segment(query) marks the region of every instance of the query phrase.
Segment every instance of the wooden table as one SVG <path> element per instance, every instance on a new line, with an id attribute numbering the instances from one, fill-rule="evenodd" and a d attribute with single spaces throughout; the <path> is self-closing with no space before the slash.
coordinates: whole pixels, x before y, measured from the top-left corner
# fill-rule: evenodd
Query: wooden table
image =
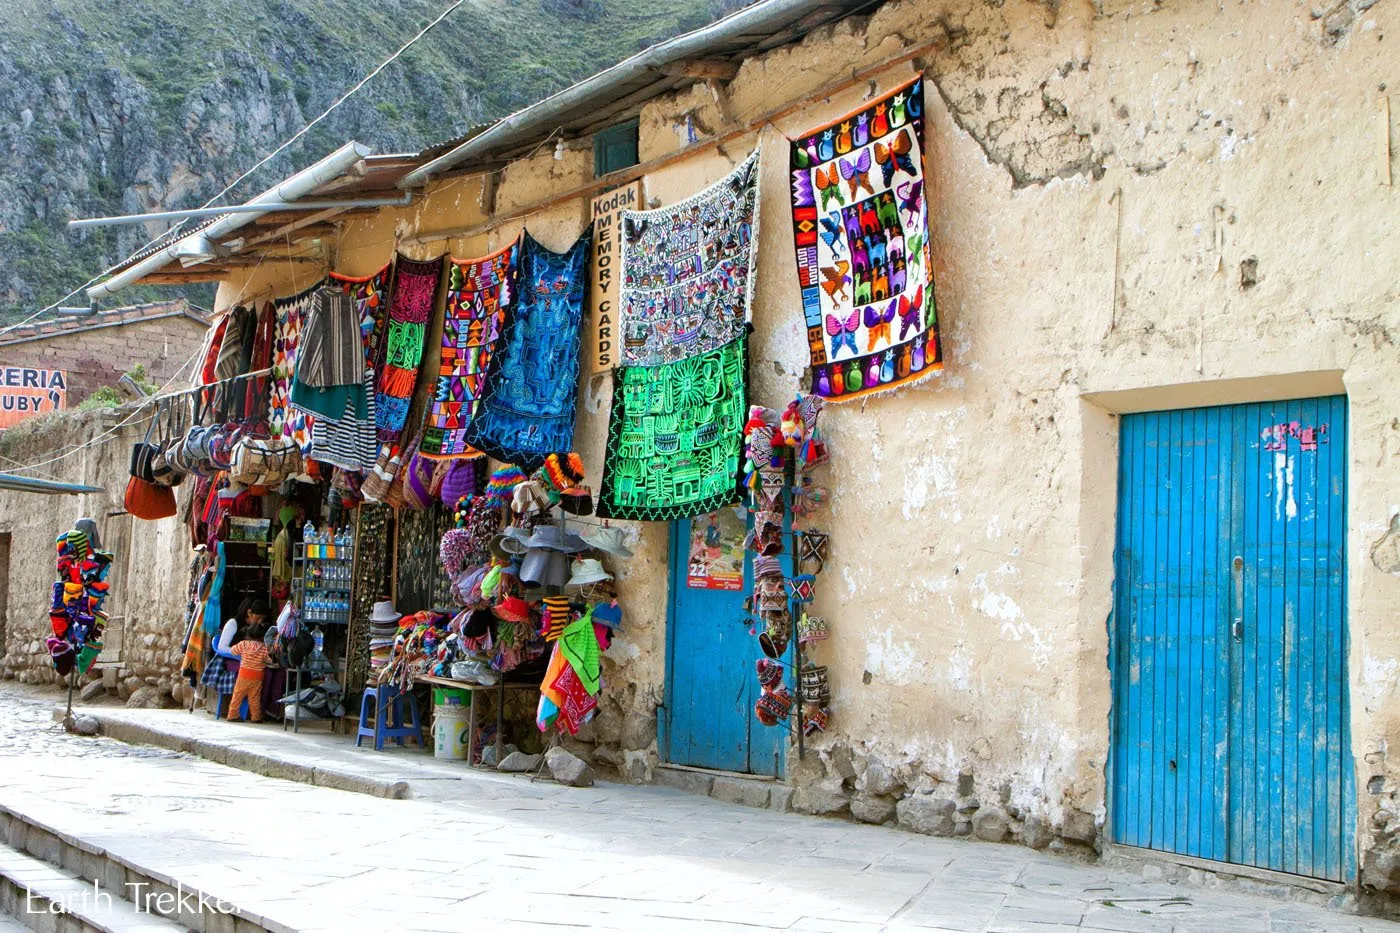
<path id="1" fill-rule="evenodd" d="M 479 767 L 473 760 L 477 730 L 477 711 L 476 692 L 481 691 L 494 691 L 497 695 L 496 761 L 499 765 L 503 752 L 504 704 L 507 689 L 527 689 L 536 691 L 540 690 L 540 684 L 527 682 L 508 683 L 503 678 L 499 684 L 492 686 L 481 685 L 433 675 L 417 675 L 413 677 L 414 684 L 428 684 L 441 687 L 468 691 L 470 695 L 469 716 L 469 731 L 470 739 L 467 758 L 469 766 L 475 768 Z"/>

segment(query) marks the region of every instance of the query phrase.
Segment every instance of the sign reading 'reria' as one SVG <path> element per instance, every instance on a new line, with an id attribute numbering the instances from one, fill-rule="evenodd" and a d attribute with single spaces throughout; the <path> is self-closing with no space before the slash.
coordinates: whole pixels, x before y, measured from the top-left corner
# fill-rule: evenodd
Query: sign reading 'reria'
<path id="1" fill-rule="evenodd" d="M 41 414 L 63 410 L 66 396 L 66 376 L 63 371 L 50 369 L 19 366 L 0 366 L 0 429 L 11 427 L 28 418 Z"/>

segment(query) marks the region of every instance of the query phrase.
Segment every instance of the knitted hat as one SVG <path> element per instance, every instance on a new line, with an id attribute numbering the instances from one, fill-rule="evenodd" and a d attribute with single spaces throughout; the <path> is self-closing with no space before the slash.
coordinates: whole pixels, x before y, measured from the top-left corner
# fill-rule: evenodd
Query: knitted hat
<path id="1" fill-rule="evenodd" d="M 485 494 L 494 499 L 501 505 L 509 502 L 515 486 L 527 479 L 524 473 L 515 465 L 506 465 L 492 473 L 486 487 Z"/>
<path id="2" fill-rule="evenodd" d="M 571 623 L 572 617 L 569 596 L 553 596 L 542 599 L 545 609 L 541 626 L 541 633 L 547 642 L 557 641 L 565 628 Z"/>
<path id="3" fill-rule="evenodd" d="M 454 577 L 462 571 L 468 562 L 473 546 L 473 540 L 470 533 L 462 529 L 452 529 L 444 534 L 440 544 L 439 553 L 441 562 L 448 575 Z"/>

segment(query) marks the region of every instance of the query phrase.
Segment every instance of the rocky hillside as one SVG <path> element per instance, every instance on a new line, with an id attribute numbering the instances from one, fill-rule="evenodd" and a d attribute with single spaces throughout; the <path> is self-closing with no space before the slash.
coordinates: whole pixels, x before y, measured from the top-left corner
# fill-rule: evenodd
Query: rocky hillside
<path id="1" fill-rule="evenodd" d="M 447 0 L 3 0 L 0 4 L 0 184 L 0 321 L 38 310 L 143 243 L 160 227 L 99 228 L 77 236 L 64 230 L 68 218 L 197 206 L 311 119 L 450 4 Z M 546 95 L 661 39 L 706 23 L 745 0 L 470 0 L 297 145 L 233 193 L 246 198 L 353 137 L 381 152 L 414 151 Z M 195 286 L 195 301 L 209 297 Z"/>

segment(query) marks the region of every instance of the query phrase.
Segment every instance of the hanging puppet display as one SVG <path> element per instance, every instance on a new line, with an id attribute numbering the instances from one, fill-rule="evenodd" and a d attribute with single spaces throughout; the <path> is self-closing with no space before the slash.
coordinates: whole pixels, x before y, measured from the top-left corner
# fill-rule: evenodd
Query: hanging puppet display
<path id="1" fill-rule="evenodd" d="M 103 649 L 102 639 L 107 619 L 103 607 L 109 591 L 107 579 L 113 558 L 113 554 L 98 549 L 95 524 L 89 520 L 80 520 L 74 529 L 59 535 L 56 540 L 58 578 L 53 587 L 50 615 L 52 633 L 45 642 L 56 671 L 64 678 L 74 671 L 80 674 L 86 673 Z"/>

